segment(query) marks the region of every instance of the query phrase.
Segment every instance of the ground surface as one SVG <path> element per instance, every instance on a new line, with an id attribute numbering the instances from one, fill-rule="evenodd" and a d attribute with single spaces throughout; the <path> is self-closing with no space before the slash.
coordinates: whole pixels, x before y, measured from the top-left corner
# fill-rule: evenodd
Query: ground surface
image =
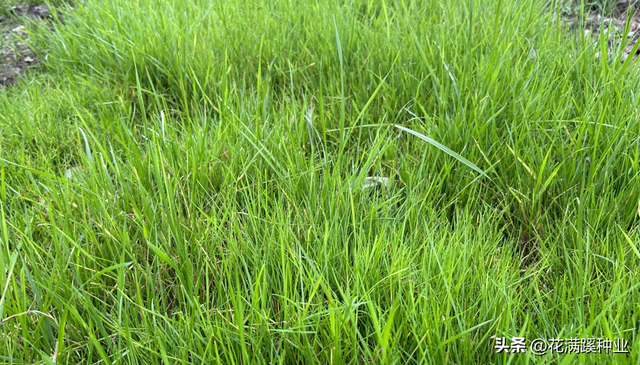
<path id="1" fill-rule="evenodd" d="M 2 39 L 0 51 L 0 87 L 15 84 L 17 78 L 23 76 L 25 69 L 37 63 L 37 59 L 32 51 L 30 50 L 25 41 L 27 37 L 25 23 L 30 20 L 35 21 L 42 21 L 50 18 L 50 15 L 45 5 L 16 5 L 10 7 L 0 15 L 0 30 L 2 34 Z"/>
<path id="2" fill-rule="evenodd" d="M 49 11 L 46 4 L 32 1 L 28 3 L 18 1 L 0 8 L 0 32 L 2 35 L 2 42 L 0 42 L 0 88 L 10 85 L 14 85 L 17 79 L 24 76 L 28 68 L 34 66 L 38 63 L 38 59 L 26 41 L 28 36 L 27 29 L 33 22 L 50 24 L 54 22 L 63 22 L 62 16 L 59 12 L 55 18 Z M 39 50 L 40 58 L 46 54 L 46 48 Z"/>
<path id="3" fill-rule="evenodd" d="M 208 0 L 107 0 L 79 2 L 73 11 L 58 1 L 65 22 L 3 19 L 4 32 L 24 24 L 29 36 L 3 44 L 14 85 L 0 89 L 0 363 L 180 364 L 639 364 L 640 351 L 640 80 L 633 48 L 635 34 L 622 30 L 615 14 L 603 31 L 587 13 L 589 34 L 574 21 L 581 10 L 533 0 L 416 1 Z M 15 78 L 28 57 L 39 60 L 27 79 Z"/>
<path id="4" fill-rule="evenodd" d="M 568 27 L 574 31 L 579 32 L 583 32 L 596 40 L 601 34 L 609 39 L 608 44 L 611 53 L 620 45 L 621 40 L 626 41 L 623 53 L 623 58 L 626 58 L 631 52 L 634 59 L 640 51 L 634 47 L 640 38 L 640 4 L 636 1 L 620 1 L 614 6 L 603 9 L 596 7 L 582 7 L 579 1 L 574 1 L 573 5 L 566 7 L 562 15 L 562 22 Z M 586 17 L 580 15 L 586 13 Z"/>

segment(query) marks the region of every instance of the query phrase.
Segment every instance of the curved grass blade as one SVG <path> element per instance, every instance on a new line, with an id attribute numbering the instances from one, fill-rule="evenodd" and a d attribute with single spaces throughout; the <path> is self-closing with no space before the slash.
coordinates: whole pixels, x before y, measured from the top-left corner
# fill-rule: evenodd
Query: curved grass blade
<path id="1" fill-rule="evenodd" d="M 468 167 L 479 173 L 484 176 L 490 179 L 490 177 L 481 169 L 476 165 L 459 154 L 440 143 L 420 133 L 405 127 L 398 125 L 393 125 L 397 128 L 413 135 L 423 140 L 432 145 L 456 159 Z"/>

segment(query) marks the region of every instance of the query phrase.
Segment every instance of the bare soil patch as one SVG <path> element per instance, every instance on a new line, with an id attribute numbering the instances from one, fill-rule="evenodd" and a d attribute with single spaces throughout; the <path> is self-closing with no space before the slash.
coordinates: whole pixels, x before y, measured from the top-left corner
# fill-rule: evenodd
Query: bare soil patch
<path id="1" fill-rule="evenodd" d="M 609 48 L 610 53 L 616 49 L 622 41 L 627 41 L 623 54 L 622 61 L 626 60 L 630 56 L 636 59 L 640 53 L 640 50 L 633 51 L 634 46 L 640 39 L 640 1 L 623 0 L 618 2 L 616 6 L 606 13 L 597 11 L 596 9 L 591 10 L 582 21 L 579 13 L 580 1 L 575 1 L 562 15 L 565 25 L 571 29 L 577 31 L 582 31 L 594 39 L 598 39 L 601 34 L 606 34 L 608 38 Z M 629 19 L 629 29 L 625 29 Z"/>
<path id="2" fill-rule="evenodd" d="M 26 43 L 27 37 L 25 24 L 30 20 L 41 21 L 47 21 L 53 19 L 45 5 L 18 5 L 11 8 L 9 12 L 4 15 L 0 15 L 0 29 L 2 38 L 0 41 L 0 88 L 14 84 L 19 77 L 23 76 L 26 69 L 38 63 L 38 60 Z"/>

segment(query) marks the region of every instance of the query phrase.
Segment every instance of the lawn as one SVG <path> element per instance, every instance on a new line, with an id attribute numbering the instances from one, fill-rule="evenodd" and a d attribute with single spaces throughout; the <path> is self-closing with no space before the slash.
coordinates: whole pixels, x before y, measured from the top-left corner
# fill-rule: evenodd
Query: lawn
<path id="1" fill-rule="evenodd" d="M 28 22 L 29 43 L 41 63 L 16 85 L 0 89 L 0 363 L 119 364 L 635 364 L 640 362 L 640 119 L 640 80 L 637 62 L 624 54 L 625 40 L 605 31 L 594 37 L 565 26 L 560 14 L 566 3 L 535 0 L 182 0 L 56 1 L 64 21 Z M 562 340 L 563 348 L 532 349 L 537 341 L 552 346 Z M 522 354 L 502 350 L 513 350 L 521 337 L 527 345 Z"/>

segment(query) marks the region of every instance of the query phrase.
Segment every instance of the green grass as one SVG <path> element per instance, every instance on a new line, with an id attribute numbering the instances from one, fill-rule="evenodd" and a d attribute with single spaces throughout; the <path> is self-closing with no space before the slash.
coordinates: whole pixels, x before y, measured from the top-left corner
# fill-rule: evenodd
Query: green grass
<path id="1" fill-rule="evenodd" d="M 246 364 L 376 364 L 638 363 L 640 355 L 640 235 L 638 231 L 640 186 L 640 83 L 635 62 L 620 62 L 620 51 L 607 52 L 606 34 L 594 41 L 567 32 L 554 18 L 556 5 L 535 0 L 385 1 L 235 0 L 221 1 L 107 0 L 78 3 L 54 29 L 32 27 L 30 40 L 44 62 L 41 70 L 0 96 L 0 363 Z M 494 336 L 537 338 L 625 338 L 630 354 L 496 354 Z M 369 177 L 387 177 L 389 181 L 372 187 Z"/>

